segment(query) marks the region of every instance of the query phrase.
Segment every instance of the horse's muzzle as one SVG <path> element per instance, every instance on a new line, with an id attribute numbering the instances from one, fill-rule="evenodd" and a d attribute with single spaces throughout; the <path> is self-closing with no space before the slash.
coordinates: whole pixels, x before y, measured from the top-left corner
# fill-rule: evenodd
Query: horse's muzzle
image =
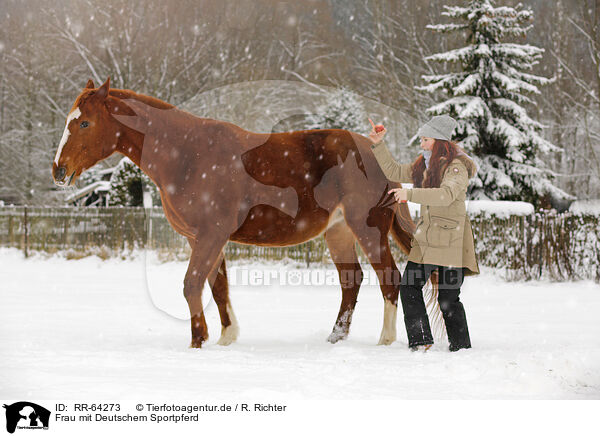
<path id="1" fill-rule="evenodd" d="M 66 182 L 64 181 L 66 174 L 66 168 L 64 167 L 54 167 L 53 170 L 53 177 L 56 184 L 62 185 Z"/>

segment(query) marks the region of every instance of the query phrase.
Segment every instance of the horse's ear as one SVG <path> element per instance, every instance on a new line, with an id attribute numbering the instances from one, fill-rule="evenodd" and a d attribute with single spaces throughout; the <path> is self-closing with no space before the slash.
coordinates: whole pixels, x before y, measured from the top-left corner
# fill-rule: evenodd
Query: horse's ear
<path id="1" fill-rule="evenodd" d="M 96 95 L 101 98 L 104 99 L 108 96 L 110 84 L 110 77 L 108 77 L 105 83 L 96 91 Z"/>
<path id="2" fill-rule="evenodd" d="M 94 89 L 95 87 L 94 83 L 93 83 L 92 79 L 89 79 L 87 83 L 85 88 L 88 89 Z"/>

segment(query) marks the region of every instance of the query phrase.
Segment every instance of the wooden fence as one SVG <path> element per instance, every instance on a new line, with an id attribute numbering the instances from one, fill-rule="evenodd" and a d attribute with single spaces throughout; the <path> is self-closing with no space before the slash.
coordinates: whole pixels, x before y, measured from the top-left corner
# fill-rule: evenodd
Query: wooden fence
<path id="1" fill-rule="evenodd" d="M 112 207 L 107 208 L 47 207 L 0 207 L 0 246 L 21 248 L 26 256 L 32 251 L 40 251 L 49 253 L 64 252 L 73 257 L 95 254 L 105 257 L 124 255 L 138 249 L 147 248 L 157 251 L 163 259 L 188 259 L 190 250 L 186 239 L 172 230 L 160 208 L 151 209 Z M 471 217 L 476 244 L 476 250 L 480 266 L 490 266 L 501 270 L 506 278 L 511 280 L 549 278 L 553 280 L 586 279 L 600 280 L 600 234 L 599 217 L 594 215 L 555 214 L 549 211 L 528 216 L 512 216 L 508 218 L 480 215 Z M 304 262 L 308 264 L 331 262 L 324 239 L 320 237 L 292 247 L 262 247 L 229 242 L 226 247 L 227 259 L 263 259 L 275 261 L 285 259 Z M 404 262 L 406 257 L 392 240 L 392 252 L 398 264 Z M 359 246 L 358 251 L 362 261 L 367 261 Z"/>

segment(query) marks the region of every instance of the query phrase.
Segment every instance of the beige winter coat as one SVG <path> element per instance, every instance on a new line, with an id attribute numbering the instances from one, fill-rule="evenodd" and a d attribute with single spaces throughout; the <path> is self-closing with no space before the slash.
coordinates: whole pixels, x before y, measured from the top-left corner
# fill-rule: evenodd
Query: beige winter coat
<path id="1" fill-rule="evenodd" d="M 480 274 L 474 248 L 474 242 L 471 224 L 466 212 L 465 201 L 469 179 L 475 175 L 476 167 L 470 158 L 464 154 L 460 154 L 448 165 L 442 176 L 439 188 L 414 188 L 406 190 L 408 201 L 420 204 L 420 216 L 413 238 L 408 260 L 419 263 L 449 266 L 459 266 L 466 267 L 465 275 Z M 411 164 L 397 164 L 383 140 L 371 146 L 373 152 L 386 177 L 392 181 L 402 183 L 413 183 L 411 175 Z"/>

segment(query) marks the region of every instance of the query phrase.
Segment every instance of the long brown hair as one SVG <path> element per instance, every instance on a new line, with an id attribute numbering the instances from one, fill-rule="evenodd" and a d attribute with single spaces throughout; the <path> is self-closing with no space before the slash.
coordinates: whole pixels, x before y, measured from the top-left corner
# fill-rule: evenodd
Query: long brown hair
<path id="1" fill-rule="evenodd" d="M 411 175 L 415 187 L 436 188 L 440 186 L 442 175 L 448 165 L 458 154 L 462 149 L 455 142 L 437 139 L 435 139 L 431 157 L 429 163 L 429 167 L 427 170 L 427 177 L 423 180 L 426 167 L 423 155 L 420 155 L 411 165 L 412 170 Z M 444 160 L 443 167 L 440 167 L 441 163 L 440 161 L 443 156 Z"/>

